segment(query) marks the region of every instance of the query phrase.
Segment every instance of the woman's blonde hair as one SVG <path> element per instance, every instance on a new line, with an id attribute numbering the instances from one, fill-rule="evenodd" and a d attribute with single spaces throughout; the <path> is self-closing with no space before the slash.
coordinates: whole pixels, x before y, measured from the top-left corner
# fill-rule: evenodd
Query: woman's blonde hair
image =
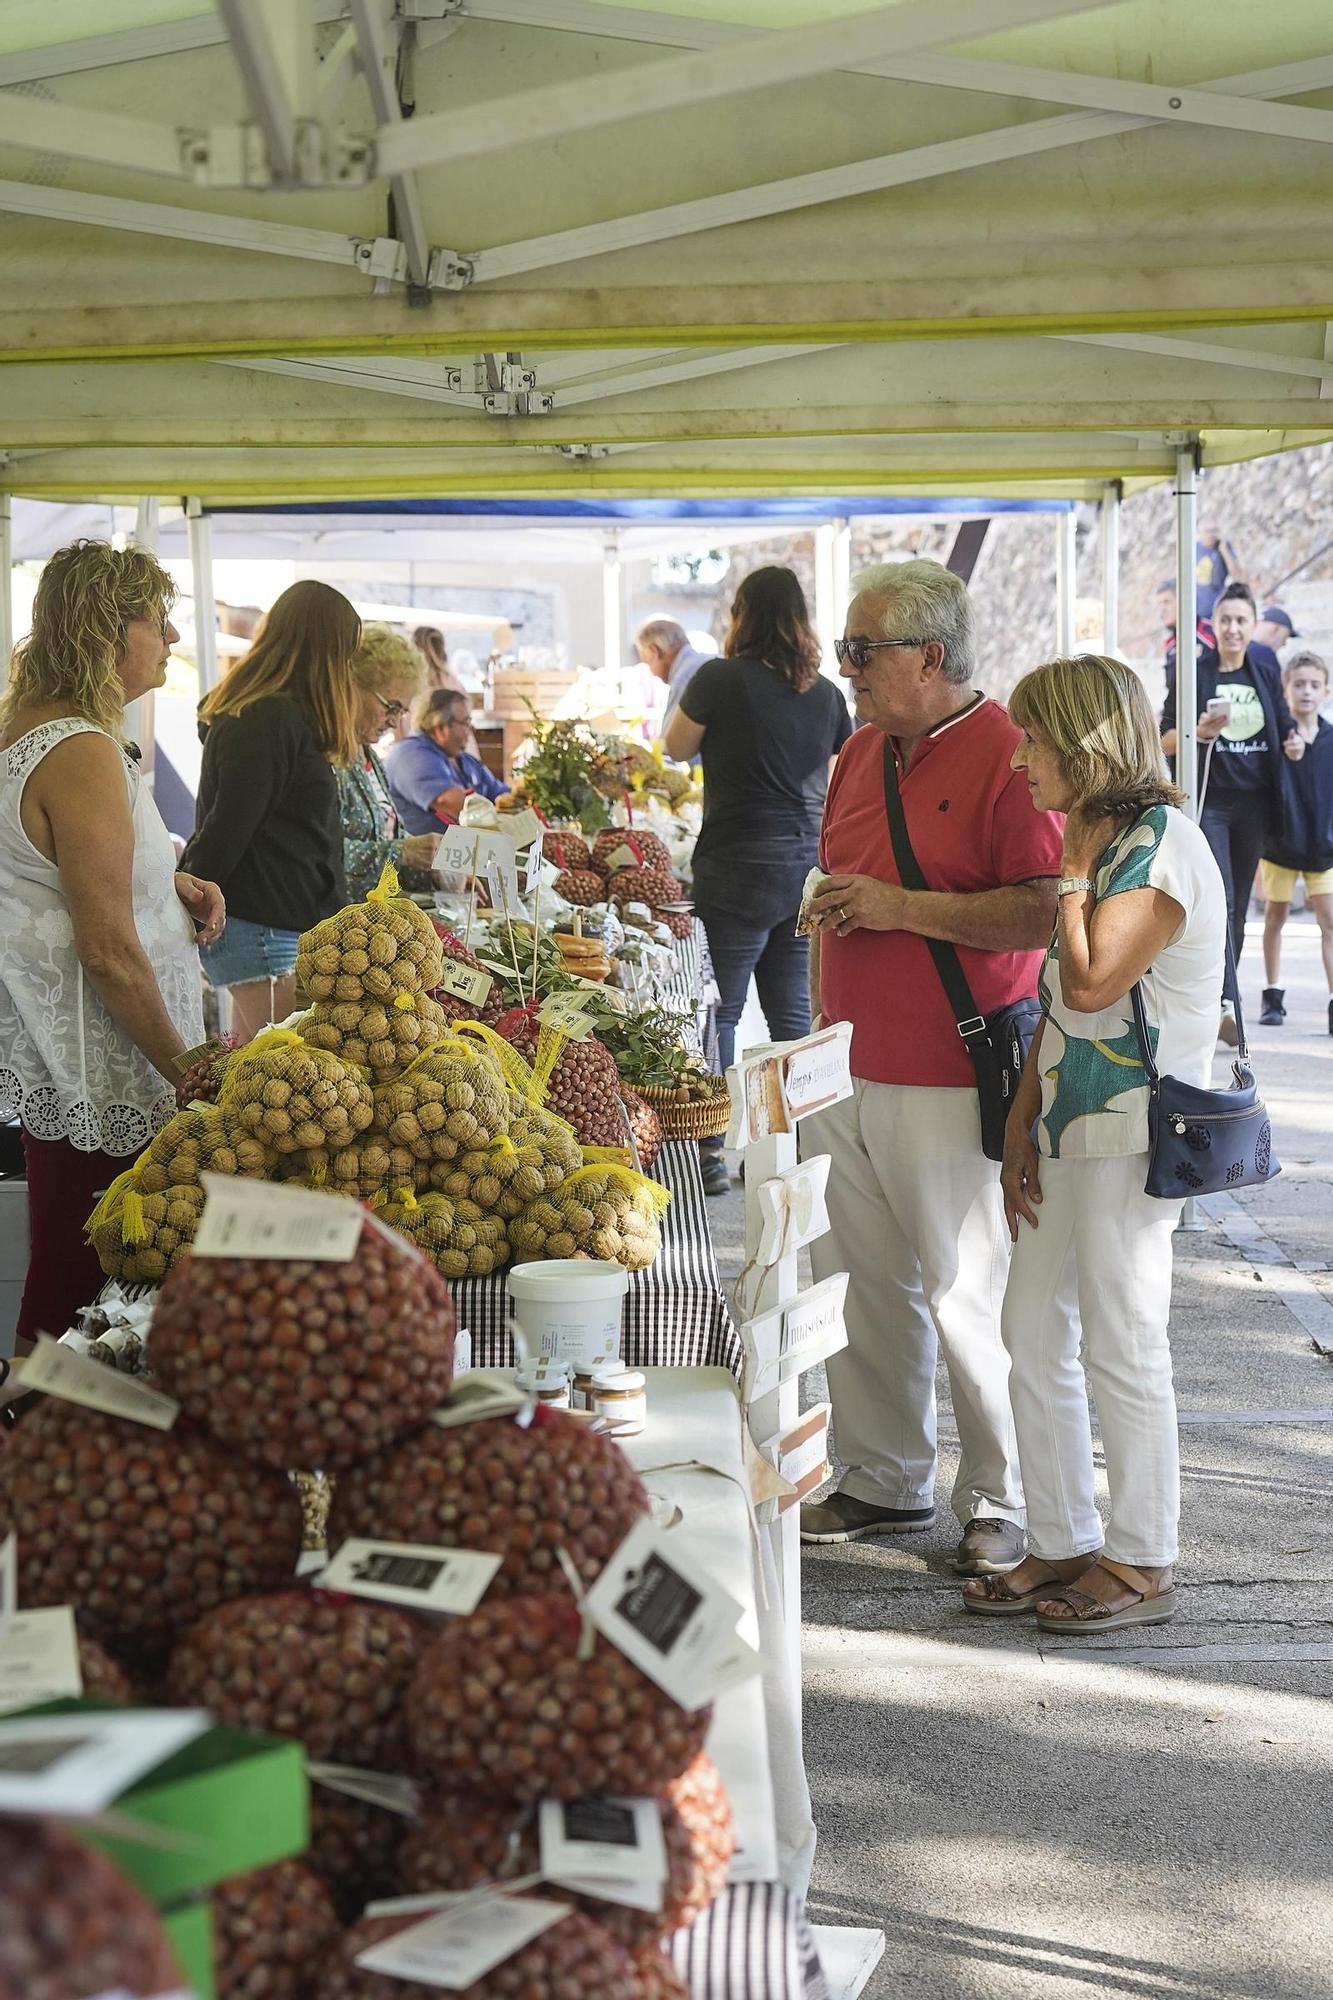
<path id="1" fill-rule="evenodd" d="M 1092 815 L 1132 819 L 1155 804 L 1183 805 L 1185 795 L 1171 782 L 1156 720 L 1141 680 L 1129 665 L 1105 655 L 1085 654 L 1050 661 L 1023 676 L 1009 697 L 1009 717 L 1020 727 L 1050 743 L 1061 758 L 1076 804 Z"/>
<path id="2" fill-rule="evenodd" d="M 425 664 L 417 647 L 387 625 L 372 623 L 363 626 L 360 641 L 351 659 L 351 670 L 360 687 L 368 692 L 400 700 L 409 708 L 422 690 L 426 675 Z"/>
<path id="3" fill-rule="evenodd" d="M 35 594 L 30 633 L 12 649 L 8 684 L 0 701 L 0 728 L 19 710 L 32 706 L 64 703 L 120 740 L 123 729 L 124 691 L 117 674 L 128 622 L 141 617 L 163 625 L 178 592 L 172 578 L 150 552 L 136 548 L 117 550 L 105 542 L 81 539 L 54 554 L 43 568 Z"/>
<path id="4" fill-rule="evenodd" d="M 350 663 L 362 636 L 361 620 L 347 597 L 324 582 L 306 579 L 289 586 L 275 601 L 260 624 L 253 645 L 199 706 L 204 722 L 240 713 L 260 699 L 282 695 L 296 702 L 304 712 L 322 752 L 333 764 L 348 766 L 362 757 L 358 726 L 359 690 Z"/>

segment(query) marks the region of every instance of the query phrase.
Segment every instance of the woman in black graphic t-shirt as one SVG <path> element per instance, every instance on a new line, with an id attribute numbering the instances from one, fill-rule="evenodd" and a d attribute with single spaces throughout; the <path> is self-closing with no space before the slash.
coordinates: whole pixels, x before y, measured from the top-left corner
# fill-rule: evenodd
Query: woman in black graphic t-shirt
<path id="1" fill-rule="evenodd" d="M 1217 598 L 1212 615 L 1216 644 L 1200 653 L 1197 666 L 1198 733 L 1201 786 L 1206 781 L 1200 824 L 1223 876 L 1234 953 L 1238 961 L 1243 950 L 1245 919 L 1261 852 L 1280 811 L 1280 758 L 1300 759 L 1305 748 L 1287 704 L 1278 672 L 1248 650 L 1257 620 L 1255 601 L 1247 585 L 1232 583 Z M 1169 664 L 1166 702 L 1162 714 L 1163 748 L 1171 755 L 1176 749 L 1176 688 L 1174 666 Z"/>

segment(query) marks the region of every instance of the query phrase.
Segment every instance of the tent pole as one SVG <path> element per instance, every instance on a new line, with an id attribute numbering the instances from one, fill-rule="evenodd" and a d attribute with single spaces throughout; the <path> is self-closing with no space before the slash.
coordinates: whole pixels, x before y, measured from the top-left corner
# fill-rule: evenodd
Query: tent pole
<path id="1" fill-rule="evenodd" d="M 1197 759 L 1197 682 L 1195 632 L 1197 615 L 1196 563 L 1197 439 L 1176 443 L 1176 563 L 1177 597 L 1176 692 L 1177 726 L 1176 776 L 1180 788 L 1187 794 L 1189 815 L 1197 821 L 1200 812 Z"/>
<path id="2" fill-rule="evenodd" d="M 624 634 L 623 571 L 617 535 L 611 534 L 605 539 L 603 567 L 603 664 L 621 673 L 624 666 L 625 639 Z"/>
<path id="3" fill-rule="evenodd" d="M 1109 481 L 1105 487 L 1100 507 L 1103 566 L 1103 651 L 1113 656 L 1118 650 L 1120 538 L 1120 510 L 1122 490 L 1120 481 Z"/>
<path id="4" fill-rule="evenodd" d="M 1058 656 L 1069 657 L 1075 650 L 1076 543 L 1076 515 L 1071 508 L 1055 516 L 1057 537 L 1056 556 L 1056 651 Z"/>
<path id="5" fill-rule="evenodd" d="M 190 555 L 192 571 L 197 663 L 201 695 L 206 694 L 217 682 L 217 625 L 211 542 L 211 522 L 197 497 L 188 497 L 186 503 Z"/>
<path id="6" fill-rule="evenodd" d="M 138 745 L 141 755 L 141 767 L 151 778 L 154 762 L 154 699 L 150 693 L 142 696 L 128 706 L 125 712 L 125 728 L 129 739 Z M 157 496 L 145 496 L 138 500 L 135 525 L 130 538 L 131 546 L 156 555 L 158 549 L 159 537 L 159 502 Z"/>
<path id="7" fill-rule="evenodd" d="M 137 504 L 136 521 L 132 536 L 133 546 L 157 554 L 159 546 L 159 523 L 160 503 L 156 496 L 140 497 Z"/>
<path id="8" fill-rule="evenodd" d="M 14 641 L 12 587 L 12 532 L 11 499 L 8 494 L 0 494 L 0 684 L 7 682 L 10 655 Z"/>
<path id="9" fill-rule="evenodd" d="M 1176 701 L 1177 721 L 1176 782 L 1187 795 L 1186 810 L 1197 823 L 1200 812 L 1197 747 L 1197 665 L 1195 635 L 1197 615 L 1196 567 L 1196 525 L 1198 438 L 1191 437 L 1170 439 L 1176 446 L 1176 569 L 1177 591 L 1176 650 Z M 1207 1226 L 1196 1201 L 1192 1197 L 1185 1202 L 1179 1228 L 1196 1233 Z"/>

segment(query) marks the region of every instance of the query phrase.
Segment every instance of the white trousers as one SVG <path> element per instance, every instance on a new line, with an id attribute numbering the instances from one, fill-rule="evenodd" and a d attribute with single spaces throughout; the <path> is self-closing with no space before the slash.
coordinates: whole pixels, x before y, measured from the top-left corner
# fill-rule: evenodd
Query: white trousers
<path id="1" fill-rule="evenodd" d="M 851 1098 L 802 1122 L 802 1152 L 831 1155 L 827 1202 L 832 1227 L 811 1250 L 815 1278 L 848 1271 L 847 1347 L 827 1362 L 838 1454 L 847 1468 L 840 1490 L 867 1503 L 903 1510 L 933 1506 L 936 1463 L 935 1380 L 938 1348 L 944 1349 L 962 1457 L 951 1501 L 960 1522 L 986 1515 L 1021 1521 L 1023 1506 L 1007 1386 L 1009 1363 L 1000 1335 L 1000 1315 L 1009 1259 L 996 1165 L 982 1155 L 977 1098 L 973 1090 L 885 1085 L 857 1080 Z"/>
<path id="2" fill-rule="evenodd" d="M 1033 1551 L 1046 1558 L 1067 1558 L 1100 1549 L 1104 1538 L 1094 1496 L 1094 1471 L 1087 1382 L 1095 1398 L 1110 1493 L 1110 1519 L 1104 1537 L 1105 1553 L 1126 1564 L 1159 1568 L 1176 1560 L 1179 1507 L 1178 1437 L 1168 1333 L 1174 1232 L 1182 1204 L 1145 1195 L 1146 1155 L 1104 1159 L 1042 1160 L 1038 1227 L 1020 1221 L 1004 1306 L 1003 1336 L 1012 1360 L 1010 1386 Z"/>

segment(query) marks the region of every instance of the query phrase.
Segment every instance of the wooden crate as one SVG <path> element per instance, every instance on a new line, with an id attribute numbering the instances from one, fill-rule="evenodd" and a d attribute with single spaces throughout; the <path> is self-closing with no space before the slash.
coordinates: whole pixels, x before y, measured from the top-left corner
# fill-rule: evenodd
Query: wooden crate
<path id="1" fill-rule="evenodd" d="M 528 718 L 528 702 L 541 716 L 549 716 L 556 705 L 577 683 L 579 676 L 575 671 L 553 671 L 537 673 L 514 669 L 501 669 L 493 672 L 490 681 L 489 713 L 500 718 Z"/>

